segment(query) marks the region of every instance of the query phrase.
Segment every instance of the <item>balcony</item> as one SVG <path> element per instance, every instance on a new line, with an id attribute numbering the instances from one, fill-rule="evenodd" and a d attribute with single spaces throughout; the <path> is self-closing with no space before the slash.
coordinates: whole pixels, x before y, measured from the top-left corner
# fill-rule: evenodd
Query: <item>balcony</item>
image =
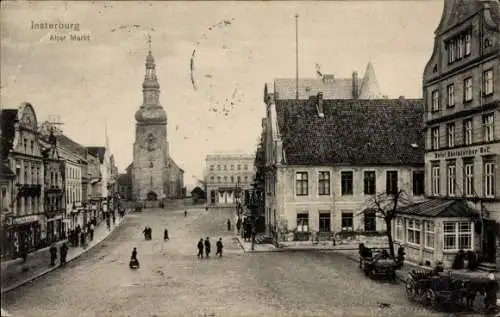
<path id="1" fill-rule="evenodd" d="M 46 194 L 62 194 L 63 192 L 63 190 L 57 186 L 50 186 L 52 187 L 47 187 L 45 191 Z"/>

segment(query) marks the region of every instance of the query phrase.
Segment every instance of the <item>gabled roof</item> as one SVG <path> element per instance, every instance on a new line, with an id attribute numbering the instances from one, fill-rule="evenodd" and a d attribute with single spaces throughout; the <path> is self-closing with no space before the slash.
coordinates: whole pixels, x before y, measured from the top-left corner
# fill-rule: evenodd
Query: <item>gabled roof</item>
<path id="1" fill-rule="evenodd" d="M 86 147 L 74 141 L 65 135 L 63 134 L 57 136 L 57 141 L 59 146 L 67 150 L 72 153 L 74 153 L 84 158 L 86 157 Z"/>
<path id="2" fill-rule="evenodd" d="M 99 158 L 101 164 L 105 163 L 104 162 L 104 158 L 105 152 L 106 151 L 105 147 L 99 146 L 90 146 L 92 147 L 87 147 L 88 152 L 92 155 Z"/>
<path id="3" fill-rule="evenodd" d="M 318 116 L 318 98 L 312 98 L 308 100 L 276 100 L 277 120 L 285 154 L 285 164 L 314 166 L 329 165 L 393 165 L 397 166 L 408 165 L 424 166 L 424 135 L 422 130 L 424 109 L 422 99 L 342 100 L 323 100 L 323 117 Z"/>
<path id="4" fill-rule="evenodd" d="M 204 193 L 203 189 L 202 189 L 198 186 L 197 186 L 191 191 L 192 195 L 194 193 Z"/>
<path id="5" fill-rule="evenodd" d="M 475 217 L 479 215 L 479 212 L 468 206 L 464 200 L 451 200 L 436 198 L 404 207 L 398 210 L 398 213 L 424 217 Z"/>

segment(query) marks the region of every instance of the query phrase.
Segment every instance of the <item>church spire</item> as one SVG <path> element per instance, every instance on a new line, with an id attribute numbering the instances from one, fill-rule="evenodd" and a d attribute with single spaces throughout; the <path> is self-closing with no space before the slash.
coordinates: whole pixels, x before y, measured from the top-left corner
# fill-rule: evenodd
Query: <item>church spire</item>
<path id="1" fill-rule="evenodd" d="M 151 49 L 151 37 L 152 36 L 148 35 L 148 46 L 149 50 L 146 58 L 145 69 L 145 75 L 143 85 L 143 106 L 148 107 L 154 106 L 159 106 L 159 100 L 160 88 L 157 77 L 156 72 L 155 65 L 155 61 Z"/>

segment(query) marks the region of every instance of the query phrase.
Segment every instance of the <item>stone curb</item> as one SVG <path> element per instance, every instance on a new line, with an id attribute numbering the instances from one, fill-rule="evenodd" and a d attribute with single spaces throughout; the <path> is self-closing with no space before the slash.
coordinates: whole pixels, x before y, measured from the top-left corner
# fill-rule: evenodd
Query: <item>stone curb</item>
<path id="1" fill-rule="evenodd" d="M 28 278 L 9 287 L 3 288 L 0 290 L 1 295 L 5 295 L 5 294 L 26 284 L 32 282 L 53 271 L 61 267 L 57 265 L 49 268 L 47 270 L 40 273 L 34 276 Z M 71 262 L 92 249 L 104 241 L 114 232 L 116 228 L 120 227 L 125 220 L 126 216 L 120 220 L 106 236 L 105 236 L 90 247 L 84 249 L 73 257 L 68 259 L 66 262 L 67 263 Z"/>

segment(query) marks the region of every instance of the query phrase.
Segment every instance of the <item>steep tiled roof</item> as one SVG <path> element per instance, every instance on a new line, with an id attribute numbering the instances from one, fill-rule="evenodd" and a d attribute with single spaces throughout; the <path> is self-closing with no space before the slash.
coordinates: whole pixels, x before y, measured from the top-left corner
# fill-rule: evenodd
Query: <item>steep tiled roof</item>
<path id="1" fill-rule="evenodd" d="M 63 148 L 84 158 L 86 157 L 86 148 L 78 143 L 73 141 L 68 137 L 63 134 L 57 136 L 57 141 L 59 146 Z"/>
<path id="2" fill-rule="evenodd" d="M 347 100 L 323 100 L 323 109 L 324 117 L 318 116 L 317 103 L 317 98 L 312 98 L 308 100 L 276 100 L 276 106 L 279 131 L 283 141 L 286 163 L 292 165 L 424 165 L 424 136 L 422 131 L 423 121 L 423 101 L 419 99 Z"/>
<path id="3" fill-rule="evenodd" d="M 330 81 L 319 78 L 303 78 L 299 80 L 299 99 L 307 99 L 311 96 L 315 95 L 319 92 L 323 92 L 324 98 L 327 99 L 353 99 L 353 94 L 352 79 L 334 79 Z M 296 95 L 296 80 L 291 78 L 278 78 L 274 80 L 274 90 L 276 99 L 295 99 Z"/>
<path id="4" fill-rule="evenodd" d="M 426 201 L 404 207 L 398 210 L 398 213 L 418 216 L 425 217 L 475 217 L 479 215 L 479 212 L 473 209 L 467 205 L 467 203 L 462 200 L 431 199 Z"/>
<path id="5" fill-rule="evenodd" d="M 92 147 L 87 147 L 87 150 L 94 156 L 99 158 L 101 164 L 103 164 L 104 160 L 105 151 L 106 151 L 105 147 L 97 146 L 90 146 Z"/>
<path id="6" fill-rule="evenodd" d="M 0 148 L 0 159 L 4 160 L 8 157 L 9 153 L 12 148 L 13 142 L 15 135 L 15 123 L 17 119 L 17 115 L 18 111 L 17 109 L 2 109 L 0 112 L 0 133 L 1 137 Z"/>

